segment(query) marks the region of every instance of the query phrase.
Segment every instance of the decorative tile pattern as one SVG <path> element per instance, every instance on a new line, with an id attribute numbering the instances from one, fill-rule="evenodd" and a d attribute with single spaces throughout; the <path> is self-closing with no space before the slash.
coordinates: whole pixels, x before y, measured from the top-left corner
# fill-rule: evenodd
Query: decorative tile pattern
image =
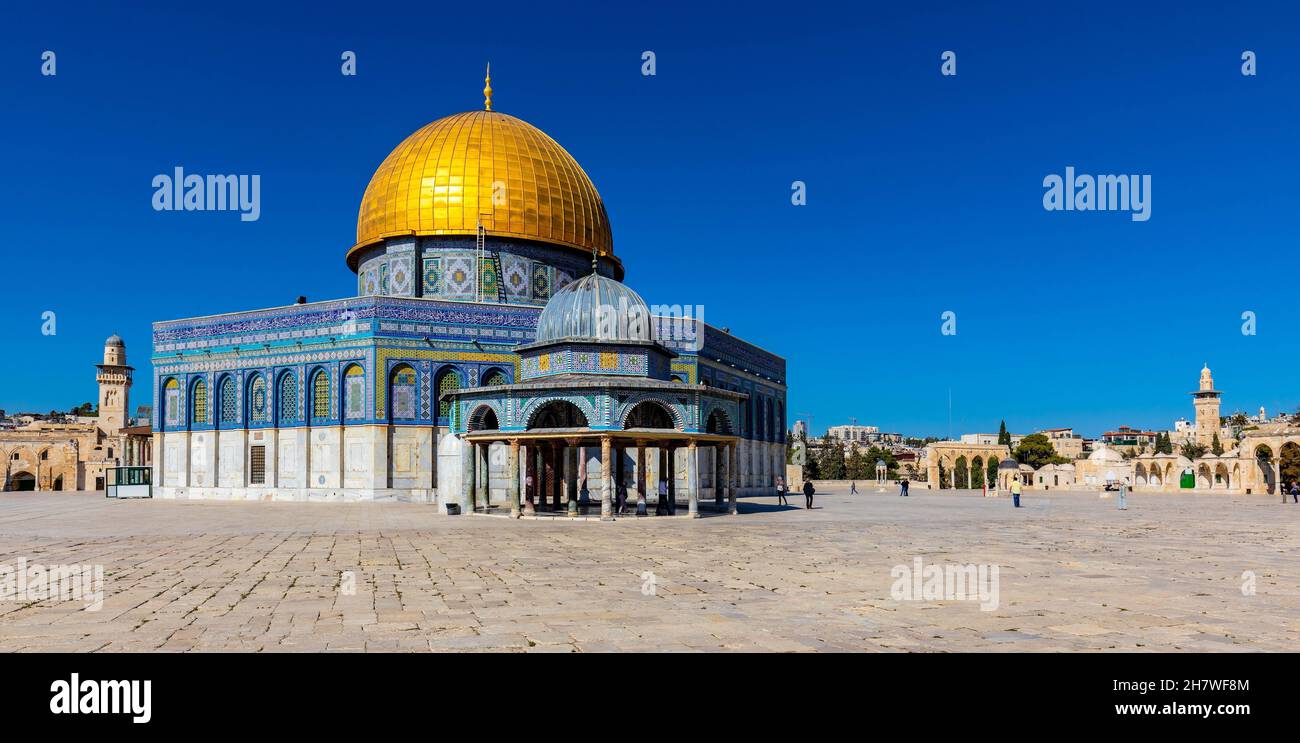
<path id="1" fill-rule="evenodd" d="M 496 301 L 498 294 L 498 283 L 500 278 L 497 274 L 495 264 L 491 257 L 486 256 L 478 261 L 479 273 L 479 289 L 485 301 Z"/>
<path id="2" fill-rule="evenodd" d="M 533 264 L 532 271 L 532 296 L 536 299 L 548 299 L 551 295 L 551 276 L 549 266 L 539 262 Z"/>
<path id="3" fill-rule="evenodd" d="M 291 422 L 297 420 L 298 400 L 298 381 L 296 373 L 290 372 L 282 375 L 280 380 L 279 399 L 279 422 Z"/>
<path id="4" fill-rule="evenodd" d="M 429 297 L 441 296 L 443 294 L 442 277 L 442 258 L 425 258 L 423 261 L 423 295 Z"/>
<path id="5" fill-rule="evenodd" d="M 345 418 L 351 420 L 365 419 L 365 401 L 366 395 L 364 370 L 358 365 L 351 365 L 347 370 L 344 381 Z"/>
<path id="6" fill-rule="evenodd" d="M 220 422 L 224 424 L 232 424 L 238 422 L 238 405 L 234 379 L 227 375 L 221 382 L 219 390 Z"/>
<path id="7" fill-rule="evenodd" d="M 416 418 L 416 372 L 412 367 L 404 365 L 397 368 L 393 376 L 392 389 L 392 414 L 395 419 L 411 420 Z"/>
<path id="8" fill-rule="evenodd" d="M 388 265 L 389 291 L 384 293 L 401 296 L 412 296 L 414 292 L 412 288 L 413 280 L 413 256 L 408 254 L 396 256 L 390 259 Z"/>
<path id="9" fill-rule="evenodd" d="M 530 297 L 530 262 L 525 258 L 516 255 L 505 254 L 501 255 L 506 292 L 508 297 L 518 299 L 525 299 Z"/>
<path id="10" fill-rule="evenodd" d="M 451 298 L 473 298 L 475 294 L 475 282 L 474 260 L 470 255 L 453 256 L 445 257 L 445 269 L 443 277 L 444 290 L 442 295 Z"/>
<path id="11" fill-rule="evenodd" d="M 263 376 L 257 374 L 250 385 L 250 421 L 262 421 L 267 419 L 268 414 L 266 382 Z"/>

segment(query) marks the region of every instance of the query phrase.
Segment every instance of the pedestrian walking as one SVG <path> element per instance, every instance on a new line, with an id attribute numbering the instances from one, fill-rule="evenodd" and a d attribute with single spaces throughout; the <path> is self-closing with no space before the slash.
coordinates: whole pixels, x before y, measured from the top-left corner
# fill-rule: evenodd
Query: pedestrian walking
<path id="1" fill-rule="evenodd" d="M 776 480 L 776 489 L 778 497 L 778 505 L 789 505 L 786 493 L 787 489 L 783 479 L 779 477 Z"/>
<path id="2" fill-rule="evenodd" d="M 1021 483 L 1018 477 L 1013 479 L 1012 479 L 1010 488 L 1011 490 L 1013 501 L 1013 506 L 1016 508 L 1020 508 Z"/>
<path id="3" fill-rule="evenodd" d="M 1126 498 L 1128 487 L 1128 483 L 1126 479 L 1125 481 L 1120 483 L 1118 491 L 1118 510 L 1127 510 L 1126 502 Z"/>
<path id="4" fill-rule="evenodd" d="M 813 506 L 813 496 L 815 492 L 815 488 L 811 480 L 805 480 L 803 486 L 803 492 L 806 498 L 806 509 L 811 509 Z"/>
<path id="5" fill-rule="evenodd" d="M 1300 484 L 1292 483 L 1291 487 L 1290 492 L 1293 498 L 1293 503 L 1300 503 Z"/>
<path id="6" fill-rule="evenodd" d="M 620 480 L 617 484 L 615 491 L 616 495 L 616 506 L 615 513 L 619 515 L 623 514 L 624 509 L 627 499 L 627 491 L 626 484 Z"/>
<path id="7" fill-rule="evenodd" d="M 900 495 L 904 497 L 909 497 L 909 491 L 910 481 L 905 477 L 900 484 Z"/>
<path id="8" fill-rule="evenodd" d="M 857 494 L 856 483 L 855 481 L 851 481 L 851 485 L 850 494 Z"/>

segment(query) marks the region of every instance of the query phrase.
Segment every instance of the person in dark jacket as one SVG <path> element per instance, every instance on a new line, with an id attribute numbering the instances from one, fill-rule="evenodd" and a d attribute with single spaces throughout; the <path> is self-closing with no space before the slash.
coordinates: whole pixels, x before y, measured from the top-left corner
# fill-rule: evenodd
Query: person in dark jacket
<path id="1" fill-rule="evenodd" d="M 1293 503 L 1300 503 L 1300 484 L 1293 483 L 1291 487 L 1290 492 L 1293 498 Z"/>
<path id="2" fill-rule="evenodd" d="M 811 509 L 813 504 L 813 496 L 815 492 L 815 488 L 811 480 L 804 480 L 803 489 L 806 499 L 806 509 Z"/>
<path id="3" fill-rule="evenodd" d="M 626 484 L 620 480 L 616 486 L 615 492 L 616 498 L 615 509 L 615 513 L 619 515 L 623 514 L 627 498 L 627 491 Z"/>

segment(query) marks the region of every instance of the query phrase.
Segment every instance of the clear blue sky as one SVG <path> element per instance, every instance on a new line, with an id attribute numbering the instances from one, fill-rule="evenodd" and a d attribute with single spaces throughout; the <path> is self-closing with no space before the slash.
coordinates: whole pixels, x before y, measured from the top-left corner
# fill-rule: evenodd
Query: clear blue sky
<path id="1" fill-rule="evenodd" d="M 1123 424 L 1160 428 L 1193 411 L 1188 397 L 1203 362 L 1211 363 L 1228 408 L 1294 409 L 1300 402 L 1297 292 L 1299 16 L 1284 3 L 1223 8 L 1191 3 L 862 4 L 548 3 L 314 3 L 290 10 L 264 3 L 169 3 L 135 11 L 24 2 L 8 9 L 0 35 L 0 155 L 5 277 L 0 408 L 60 410 L 94 397 L 92 370 L 104 336 L 120 332 L 138 372 L 135 402 L 147 402 L 151 321 L 352 295 L 356 281 L 344 263 L 364 186 L 380 161 L 407 134 L 436 117 L 480 107 L 483 65 L 491 59 L 496 106 L 554 135 L 585 167 L 606 200 L 628 282 L 652 303 L 703 303 L 708 320 L 787 358 L 791 413 L 813 413 L 817 430 L 849 418 L 912 434 L 947 434 L 950 388 L 953 432 L 1072 425 L 1089 435 Z M 1144 173 L 1153 176 L 1152 217 L 1141 224 L 1120 213 L 1048 213 L 1042 207 L 1042 178 L 1069 165 L 1087 173 Z M 153 212 L 151 179 L 179 164 L 196 173 L 256 173 L 262 176 L 262 217 L 247 224 L 231 213 Z M 943 50 L 958 53 L 958 76 L 938 74 Z M 358 76 L 340 75 L 341 51 L 358 53 Z M 808 183 L 808 206 L 789 204 L 794 179 Z M 1258 53 L 1258 76 L 1241 76 L 1241 52 Z M 40 76 L 40 56 L 57 52 L 58 77 Z M 658 76 L 640 75 L 643 50 L 657 52 Z M 42 311 L 58 312 L 58 335 L 40 334 Z M 1240 315 L 1258 312 L 1258 336 L 1242 336 Z M 939 334 L 944 310 L 957 312 L 958 335 Z"/>

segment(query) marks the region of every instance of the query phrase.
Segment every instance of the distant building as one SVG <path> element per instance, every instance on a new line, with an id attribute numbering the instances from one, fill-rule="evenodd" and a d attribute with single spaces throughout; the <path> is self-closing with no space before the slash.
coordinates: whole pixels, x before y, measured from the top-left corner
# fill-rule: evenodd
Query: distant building
<path id="1" fill-rule="evenodd" d="M 807 423 L 802 420 L 796 420 L 793 424 L 791 433 L 793 438 L 806 438 L 808 434 Z"/>
<path id="2" fill-rule="evenodd" d="M 1144 431 L 1126 426 L 1120 426 L 1117 430 L 1105 432 L 1102 436 L 1102 443 L 1107 446 L 1119 451 L 1127 451 L 1135 453 L 1144 448 L 1149 451 L 1153 451 L 1158 433 L 1149 431 Z"/>
<path id="3" fill-rule="evenodd" d="M 981 445 L 988 446 L 993 446 L 998 445 L 999 433 L 973 433 L 971 434 L 962 434 L 960 438 L 960 443 Z M 1016 434 L 1010 434 L 1011 446 L 1013 449 L 1018 446 L 1024 435 Z"/>
<path id="4" fill-rule="evenodd" d="M 827 431 L 827 435 L 844 443 L 857 442 L 864 443 L 868 441 L 868 434 L 879 434 L 879 428 L 875 426 L 841 425 L 829 427 Z"/>
<path id="5" fill-rule="evenodd" d="M 1075 434 L 1072 428 L 1054 428 L 1036 432 L 1046 436 L 1049 439 L 1058 455 L 1073 460 L 1081 458 L 1084 454 L 1084 441 L 1081 436 Z"/>
<path id="6" fill-rule="evenodd" d="M 151 463 L 151 430 L 148 426 L 132 429 L 125 426 L 133 369 L 126 362 L 125 343 L 114 334 L 104 344 L 103 363 L 96 365 L 99 390 L 99 417 L 85 416 L 46 418 L 33 415 L 16 416 L 16 426 L 0 432 L 0 459 L 3 463 L 3 491 L 37 490 L 42 491 L 104 489 L 106 468 L 124 465 L 147 465 Z"/>

